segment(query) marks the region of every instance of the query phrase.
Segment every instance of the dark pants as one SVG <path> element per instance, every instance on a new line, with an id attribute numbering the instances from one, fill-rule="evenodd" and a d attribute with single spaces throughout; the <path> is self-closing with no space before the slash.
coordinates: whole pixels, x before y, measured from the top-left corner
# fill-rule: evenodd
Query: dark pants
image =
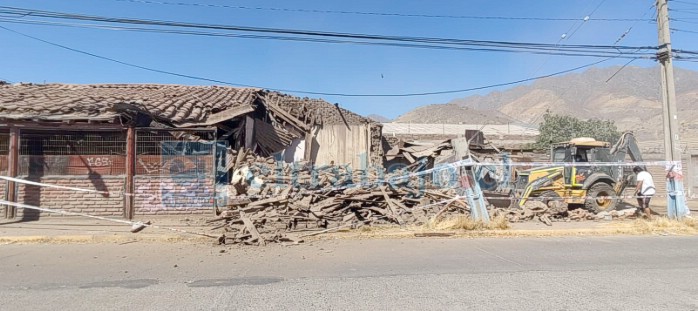
<path id="1" fill-rule="evenodd" d="M 638 204 L 640 208 L 649 208 L 649 206 L 651 199 L 652 196 L 639 196 L 637 199 Z"/>

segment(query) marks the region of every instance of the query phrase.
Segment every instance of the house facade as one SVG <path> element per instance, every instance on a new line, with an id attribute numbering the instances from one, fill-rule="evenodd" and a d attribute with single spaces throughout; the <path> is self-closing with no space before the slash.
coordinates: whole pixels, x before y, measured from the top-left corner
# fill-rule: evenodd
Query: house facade
<path id="1" fill-rule="evenodd" d="M 0 176 L 24 180 L 0 179 L 0 199 L 43 208 L 105 216 L 123 216 L 130 219 L 137 215 L 210 213 L 214 208 L 217 183 L 227 183 L 226 151 L 246 149 L 261 157 L 273 157 L 282 161 L 303 161 L 318 165 L 334 163 L 348 165 L 355 169 L 382 165 L 381 126 L 368 119 L 322 100 L 296 97 L 258 89 L 206 86 L 134 84 L 73 85 L 62 84 L 0 84 Z M 30 209 L 4 206 L 4 217 L 31 220 L 47 214 Z"/>

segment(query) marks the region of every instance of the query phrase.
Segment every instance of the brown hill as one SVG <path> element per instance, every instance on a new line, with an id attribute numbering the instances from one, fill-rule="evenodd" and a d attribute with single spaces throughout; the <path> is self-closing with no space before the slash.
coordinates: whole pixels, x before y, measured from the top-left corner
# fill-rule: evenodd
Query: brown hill
<path id="1" fill-rule="evenodd" d="M 495 110 L 485 110 L 475 109 L 468 107 L 450 103 L 448 104 L 436 104 L 419 107 L 411 111 L 396 118 L 393 122 L 400 123 L 435 123 L 458 124 L 505 124 L 515 122 L 511 118 Z"/>
<path id="2" fill-rule="evenodd" d="M 483 96 L 479 95 L 453 100 L 447 104 L 426 106 L 418 108 L 396 119 L 401 122 L 408 117 L 412 120 L 427 120 L 434 123 L 456 121 L 465 122 L 486 118 L 492 122 L 506 123 L 515 120 L 523 123 L 538 124 L 542 115 L 548 109 L 554 113 L 570 115 L 585 119 L 596 118 L 615 120 L 620 130 L 634 130 L 642 141 L 650 141 L 663 139 L 659 71 L 658 67 L 646 68 L 628 66 L 619 71 L 620 67 L 594 68 L 583 72 L 548 78 L 539 80 L 529 85 L 515 87 L 507 90 L 493 92 Z M 683 141 L 698 141 L 698 72 L 676 68 L 675 73 L 679 115 Z M 463 116 L 469 112 L 474 112 L 472 116 Z"/>

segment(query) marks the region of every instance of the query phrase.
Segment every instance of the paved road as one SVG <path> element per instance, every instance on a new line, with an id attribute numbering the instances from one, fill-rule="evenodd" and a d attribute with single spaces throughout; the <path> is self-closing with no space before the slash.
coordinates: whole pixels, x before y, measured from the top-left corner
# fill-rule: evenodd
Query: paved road
<path id="1" fill-rule="evenodd" d="M 206 245 L 147 245 L 141 243 L 101 245 L 0 245 L 0 310 L 263 310 L 297 309 L 312 310 L 436 310 L 440 309 L 503 310 L 698 310 L 698 237 L 605 237 L 601 238 L 490 239 L 423 239 L 327 241 L 292 247 L 271 246 L 264 248 L 228 248 Z"/>

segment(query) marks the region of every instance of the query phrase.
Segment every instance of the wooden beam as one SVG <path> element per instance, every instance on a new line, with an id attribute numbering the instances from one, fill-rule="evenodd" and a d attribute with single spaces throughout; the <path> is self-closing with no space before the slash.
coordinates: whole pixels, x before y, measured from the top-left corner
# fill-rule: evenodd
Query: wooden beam
<path id="1" fill-rule="evenodd" d="M 263 101 L 268 110 L 272 111 L 276 116 L 291 124 L 295 127 L 306 132 L 310 131 L 310 127 L 304 122 L 298 119 L 289 113 L 278 106 L 274 104 L 267 101 Z"/>
<path id="2" fill-rule="evenodd" d="M 136 132 L 134 127 L 130 127 L 127 129 L 126 150 L 126 178 L 124 191 L 126 194 L 124 197 L 124 217 L 128 219 L 133 219 L 135 212 L 135 202 L 133 194 L 135 190 L 134 184 L 134 180 L 136 164 Z"/>
<path id="3" fill-rule="evenodd" d="M 19 156 L 20 130 L 16 127 L 11 127 L 10 129 L 8 163 L 8 173 L 9 177 L 17 177 L 19 169 Z M 7 201 L 13 202 L 17 202 L 17 194 L 16 183 L 12 181 L 7 181 Z M 16 218 L 16 207 L 12 206 L 7 206 L 5 210 L 5 218 Z"/>

